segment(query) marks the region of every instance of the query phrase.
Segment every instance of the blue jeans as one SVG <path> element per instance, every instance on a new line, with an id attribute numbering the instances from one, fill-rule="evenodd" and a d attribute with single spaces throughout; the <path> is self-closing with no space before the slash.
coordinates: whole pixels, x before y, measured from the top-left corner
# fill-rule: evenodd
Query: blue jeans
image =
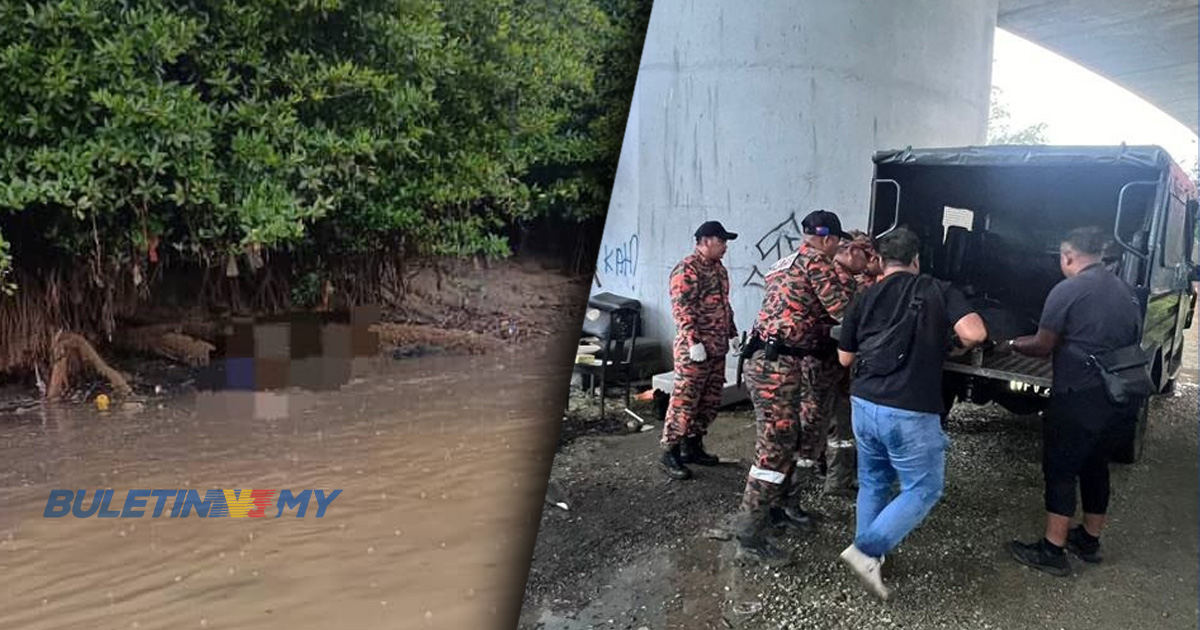
<path id="1" fill-rule="evenodd" d="M 878 558 L 893 550 L 928 514 L 941 496 L 944 485 L 945 451 L 949 441 L 942 430 L 938 414 L 909 411 L 875 404 L 852 396 L 852 420 L 858 455 L 858 474 L 860 487 L 858 492 L 855 546 L 866 555 Z M 898 479 L 900 486 L 900 494 L 894 494 L 893 485 Z"/>

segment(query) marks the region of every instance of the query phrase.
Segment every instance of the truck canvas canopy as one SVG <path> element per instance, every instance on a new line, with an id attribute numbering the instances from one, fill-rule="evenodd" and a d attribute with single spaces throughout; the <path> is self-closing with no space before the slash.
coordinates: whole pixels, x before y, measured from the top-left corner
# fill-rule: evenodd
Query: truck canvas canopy
<path id="1" fill-rule="evenodd" d="M 1072 229 L 1095 225 L 1111 235 L 1113 241 L 1103 253 L 1104 264 L 1133 287 L 1146 316 L 1143 346 L 1156 353 L 1154 378 L 1165 391 L 1179 369 L 1183 350 L 1182 330 L 1189 326 L 1195 295 L 1189 280 L 1196 271 L 1196 186 L 1163 148 L 1157 146 L 990 146 L 906 149 L 875 153 L 869 231 L 877 237 L 902 226 L 916 232 L 921 241 L 921 270 L 960 288 L 984 319 L 992 337 L 1009 338 L 1036 332 L 1045 298 L 1063 276 L 1058 263 L 1061 239 Z M 956 398 L 999 403 L 1019 414 L 1041 410 L 1053 375 L 1049 361 L 1016 357 L 1001 359 L 978 352 L 946 364 L 945 390 L 948 405 Z"/>
<path id="2" fill-rule="evenodd" d="M 1081 167 L 1092 165 L 1124 165 L 1154 169 L 1165 169 L 1173 162 L 1164 149 L 1156 146 L 1086 146 L 995 145 L 971 147 L 893 150 L 877 152 L 873 161 L 878 165 L 918 164 L 932 166 L 1026 166 L 1031 165 Z"/>

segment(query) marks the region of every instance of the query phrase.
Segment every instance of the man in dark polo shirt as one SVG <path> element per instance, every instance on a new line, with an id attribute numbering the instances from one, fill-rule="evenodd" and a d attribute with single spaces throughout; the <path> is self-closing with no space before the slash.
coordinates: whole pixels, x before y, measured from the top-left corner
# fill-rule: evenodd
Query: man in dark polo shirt
<path id="1" fill-rule="evenodd" d="M 902 227 L 880 238 L 876 249 L 883 263 L 883 277 L 854 301 L 844 319 L 839 341 L 839 361 L 852 369 L 851 397 L 853 430 L 857 451 L 859 487 L 857 497 L 856 538 L 840 556 L 873 595 L 886 600 L 890 594 L 880 577 L 881 560 L 922 521 L 938 501 L 943 491 L 946 437 L 941 428 L 943 359 L 953 339 L 959 350 L 984 342 L 988 335 L 982 318 L 972 311 L 963 295 L 949 283 L 920 275 L 919 240 L 913 232 Z M 892 485 L 899 480 L 900 493 L 893 496 Z"/>
<path id="2" fill-rule="evenodd" d="M 1037 334 L 1000 343 L 995 350 L 1039 357 L 1053 355 L 1053 376 L 1050 404 L 1043 427 L 1043 466 L 1047 518 L 1044 539 L 1028 544 L 1013 541 L 1008 547 L 1016 561 L 1059 577 L 1069 575 L 1071 570 L 1064 547 L 1086 562 L 1099 562 L 1099 537 L 1105 523 L 1110 489 L 1108 464 L 1115 450 L 1133 437 L 1138 400 L 1126 405 L 1114 405 L 1106 395 L 1098 370 L 1087 362 L 1087 356 L 1139 343 L 1141 310 L 1130 286 L 1103 266 L 1102 254 L 1109 237 L 1099 228 L 1091 227 L 1071 231 L 1060 245 L 1060 266 L 1065 279 L 1053 288 L 1044 305 Z M 1069 529 L 1075 510 L 1077 485 L 1082 499 L 1083 521 L 1077 528 Z"/>

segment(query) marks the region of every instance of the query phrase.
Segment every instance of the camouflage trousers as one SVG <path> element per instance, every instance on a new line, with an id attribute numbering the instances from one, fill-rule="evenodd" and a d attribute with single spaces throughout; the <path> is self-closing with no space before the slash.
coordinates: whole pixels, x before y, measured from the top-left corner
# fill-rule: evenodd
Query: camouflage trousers
<path id="1" fill-rule="evenodd" d="M 667 413 L 665 418 L 661 442 L 664 448 L 669 448 L 681 442 L 685 437 L 706 435 L 708 428 L 716 418 L 725 382 L 726 355 L 709 356 L 704 362 L 693 362 L 688 355 L 688 348 L 676 342 L 674 350 L 674 383 Z"/>
<path id="2" fill-rule="evenodd" d="M 857 476 L 857 456 L 852 423 L 849 388 L 850 382 L 849 375 L 843 370 L 836 389 L 838 393 L 835 397 L 833 415 L 829 427 L 826 451 L 827 472 L 823 490 L 828 493 L 840 493 L 852 490 Z"/>
<path id="3" fill-rule="evenodd" d="M 743 511 L 755 512 L 778 504 L 787 491 L 790 478 L 798 458 L 814 463 L 826 447 L 829 422 L 838 390 L 837 384 L 845 371 L 817 358 L 781 356 L 777 361 L 767 361 L 759 351 L 748 363 L 745 378 L 756 415 L 757 434 L 754 463 L 750 469 L 742 503 Z"/>

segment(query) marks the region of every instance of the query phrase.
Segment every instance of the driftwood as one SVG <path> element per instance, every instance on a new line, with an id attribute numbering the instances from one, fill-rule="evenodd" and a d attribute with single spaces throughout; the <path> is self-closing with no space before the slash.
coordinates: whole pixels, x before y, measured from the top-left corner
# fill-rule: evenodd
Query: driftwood
<path id="1" fill-rule="evenodd" d="M 208 325 L 196 323 L 171 323 L 145 326 L 123 330 L 117 335 L 116 344 L 125 349 L 144 354 L 154 354 L 178 362 L 193 366 L 208 365 L 211 355 L 215 350 L 215 346 L 202 338 L 212 337 L 214 332 Z"/>
<path id="2" fill-rule="evenodd" d="M 70 386 L 70 379 L 73 374 L 81 371 L 84 366 L 88 366 L 103 377 L 110 383 L 114 395 L 118 397 L 130 397 L 133 392 L 125 376 L 108 365 L 99 355 L 90 343 L 80 335 L 59 330 L 54 336 L 51 349 L 52 369 L 46 395 L 47 399 L 53 401 L 61 399 Z"/>

